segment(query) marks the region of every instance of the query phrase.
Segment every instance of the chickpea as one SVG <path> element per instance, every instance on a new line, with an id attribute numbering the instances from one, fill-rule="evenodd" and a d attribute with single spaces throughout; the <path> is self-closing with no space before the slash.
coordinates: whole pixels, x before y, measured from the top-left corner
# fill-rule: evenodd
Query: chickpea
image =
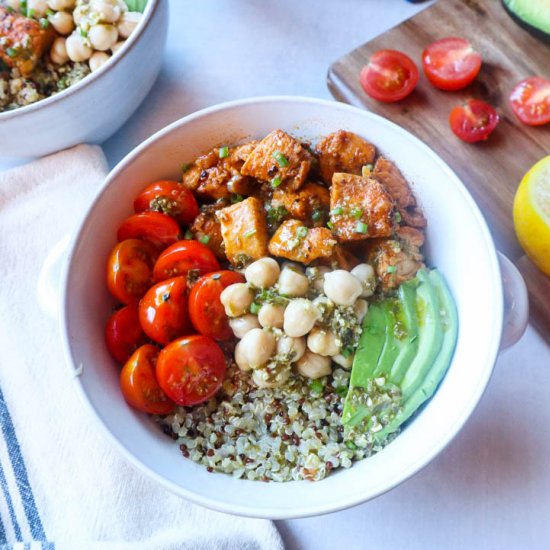
<path id="1" fill-rule="evenodd" d="M 353 275 L 349 272 L 344 270 L 336 270 L 329 273 L 325 274 L 324 283 L 324 293 L 336 304 L 344 306 L 352 306 L 363 291 L 363 287 L 360 281 Z"/>
<path id="2" fill-rule="evenodd" d="M 258 328 L 254 328 L 245 334 L 243 338 L 239 343 L 243 359 L 253 368 L 259 367 L 267 363 L 274 353 L 276 345 L 276 340 L 274 335 L 270 332 Z"/>
<path id="3" fill-rule="evenodd" d="M 296 338 L 284 335 L 279 338 L 277 342 L 277 354 L 284 356 L 289 357 L 290 362 L 296 362 L 302 357 L 306 349 L 306 341 L 304 337 Z"/>
<path id="4" fill-rule="evenodd" d="M 236 283 L 226 287 L 220 295 L 220 300 L 225 309 L 226 314 L 230 317 L 238 317 L 247 313 L 249 307 L 253 300 L 253 294 L 248 286 L 244 283 Z"/>
<path id="5" fill-rule="evenodd" d="M 261 388 L 273 388 L 282 386 L 286 382 L 290 376 L 290 370 L 282 371 L 278 376 L 278 381 L 268 381 L 266 373 L 262 370 L 254 370 L 252 374 L 252 379 L 255 384 Z"/>
<path id="6" fill-rule="evenodd" d="M 93 48 L 98 51 L 104 51 L 108 50 L 118 42 L 118 30 L 112 25 L 102 24 L 98 24 L 91 27 L 88 33 L 88 37 Z"/>
<path id="7" fill-rule="evenodd" d="M 351 270 L 351 274 L 355 276 L 361 283 L 363 287 L 363 291 L 360 296 L 364 298 L 371 296 L 373 294 L 376 287 L 376 280 L 375 273 L 373 267 L 369 264 L 363 263 L 355 267 Z"/>
<path id="8" fill-rule="evenodd" d="M 331 359 L 311 352 L 312 351 L 306 351 L 303 357 L 298 361 L 296 365 L 298 373 L 307 378 L 314 379 L 329 375 L 332 371 L 331 366 Z"/>
<path id="9" fill-rule="evenodd" d="M 283 268 L 278 279 L 278 285 L 279 291 L 282 295 L 297 297 L 306 295 L 309 287 L 309 282 L 306 276 L 302 273 L 290 267 L 283 267 Z"/>
<path id="10" fill-rule="evenodd" d="M 297 337 L 303 336 L 311 331 L 316 321 L 321 318 L 321 313 L 310 300 L 300 298 L 291 301 L 287 306 L 284 312 L 284 323 L 283 325 L 284 331 L 288 336 Z"/>
<path id="11" fill-rule="evenodd" d="M 57 11 L 68 10 L 74 8 L 77 0 L 48 0 L 47 3 L 50 9 Z"/>
<path id="12" fill-rule="evenodd" d="M 66 46 L 66 39 L 62 37 L 57 37 L 54 41 L 50 50 L 50 57 L 53 63 L 60 65 L 62 65 L 69 61 Z"/>
<path id="13" fill-rule="evenodd" d="M 358 320 L 361 323 L 366 315 L 368 311 L 368 304 L 366 300 L 362 299 L 358 299 L 355 303 L 353 307 Z"/>
<path id="14" fill-rule="evenodd" d="M 118 21 L 122 15 L 122 11 L 116 0 L 90 0 L 90 9 L 91 11 L 99 14 L 99 18 L 101 22 L 108 23 L 114 23 Z"/>
<path id="15" fill-rule="evenodd" d="M 351 355 L 347 357 L 341 354 L 339 354 L 332 357 L 332 361 L 347 370 L 351 369 L 353 364 L 354 356 L 355 355 Z"/>
<path id="16" fill-rule="evenodd" d="M 127 11 L 129 12 L 124 12 L 118 21 L 117 26 L 118 31 L 119 35 L 123 38 L 128 38 L 135 29 L 141 20 L 142 14 L 138 12 L 131 12 Z"/>
<path id="17" fill-rule="evenodd" d="M 48 8 L 48 4 L 46 0 L 27 0 L 27 9 L 29 13 L 32 9 L 35 18 L 40 18 L 44 16 Z"/>
<path id="18" fill-rule="evenodd" d="M 322 329 L 318 327 L 314 327 L 309 334 L 307 338 L 307 345 L 310 351 L 323 356 L 333 356 L 339 354 L 341 347 L 333 331 Z"/>
<path id="19" fill-rule="evenodd" d="M 115 55 L 125 43 L 125 41 L 121 40 L 123 41 L 118 41 L 111 49 L 113 55 Z"/>
<path id="20" fill-rule="evenodd" d="M 91 57 L 89 61 L 89 65 L 92 72 L 94 72 L 106 63 L 111 57 L 110 55 L 104 52 L 94 52 Z"/>
<path id="21" fill-rule="evenodd" d="M 306 268 L 306 275 L 313 289 L 319 292 L 323 292 L 324 278 L 325 274 L 331 271 L 327 266 L 319 266 L 317 267 L 310 267 Z"/>
<path id="22" fill-rule="evenodd" d="M 272 258 L 266 257 L 258 260 L 250 264 L 246 269 L 244 274 L 247 281 L 248 282 L 258 288 L 268 288 L 274 285 L 279 277 L 280 271 L 279 264 Z"/>
<path id="23" fill-rule="evenodd" d="M 83 37 L 78 34 L 73 32 L 66 40 L 66 48 L 67 54 L 70 59 L 75 62 L 80 62 L 88 60 L 91 56 L 93 52 L 92 48 L 87 45 Z"/>
<path id="24" fill-rule="evenodd" d="M 259 322 L 257 316 L 251 314 L 247 314 L 242 316 L 230 319 L 229 324 L 234 334 L 237 338 L 241 339 L 251 330 L 255 328 L 262 328 Z"/>
<path id="25" fill-rule="evenodd" d="M 261 307 L 258 313 L 258 320 L 261 326 L 265 328 L 282 328 L 284 323 L 284 314 L 285 306 L 267 303 L 264 303 Z"/>
<path id="26" fill-rule="evenodd" d="M 73 18 L 74 21 L 77 26 L 82 26 L 87 20 L 88 5 L 78 5 L 74 10 L 72 14 Z"/>
<path id="27" fill-rule="evenodd" d="M 75 26 L 74 21 L 72 17 L 68 12 L 58 11 L 53 15 L 48 18 L 51 24 L 58 33 L 65 36 L 69 35 L 74 30 Z"/>
<path id="28" fill-rule="evenodd" d="M 238 342 L 235 348 L 234 356 L 236 364 L 241 371 L 246 372 L 251 370 L 251 367 L 243 353 L 242 342 Z"/>

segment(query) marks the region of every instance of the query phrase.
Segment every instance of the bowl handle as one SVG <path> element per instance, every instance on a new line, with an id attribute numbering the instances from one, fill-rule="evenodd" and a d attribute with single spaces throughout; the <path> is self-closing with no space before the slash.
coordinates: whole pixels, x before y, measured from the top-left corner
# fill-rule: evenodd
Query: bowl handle
<path id="1" fill-rule="evenodd" d="M 501 351 L 506 349 L 518 342 L 523 335 L 528 325 L 529 313 L 529 305 L 527 289 L 523 278 L 516 266 L 504 255 L 498 252 L 500 266 L 503 285 L 504 299 L 504 309 L 502 335 L 500 346 Z"/>
<path id="2" fill-rule="evenodd" d="M 63 263 L 70 241 L 70 234 L 62 239 L 51 249 L 46 258 L 39 274 L 36 291 L 37 300 L 42 310 L 56 321 L 59 316 L 61 284 Z"/>

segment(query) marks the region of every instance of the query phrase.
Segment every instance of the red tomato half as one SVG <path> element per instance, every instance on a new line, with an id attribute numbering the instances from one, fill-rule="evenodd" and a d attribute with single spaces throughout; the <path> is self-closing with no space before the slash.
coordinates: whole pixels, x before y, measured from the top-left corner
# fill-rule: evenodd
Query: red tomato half
<path id="1" fill-rule="evenodd" d="M 173 181 L 163 180 L 154 183 L 146 187 L 138 196 L 134 202 L 134 209 L 136 213 L 140 213 L 144 211 L 152 210 L 161 212 L 174 218 L 181 223 L 188 225 L 192 223 L 195 218 L 199 213 L 199 208 L 196 200 L 192 192 L 180 183 Z"/>
<path id="2" fill-rule="evenodd" d="M 367 65 L 362 68 L 360 75 L 360 82 L 364 90 L 370 97 L 383 102 L 393 102 L 401 100 L 410 94 L 416 87 L 419 76 L 418 70 L 413 60 L 402 52 L 394 50 L 380 50 L 372 55 Z"/>
<path id="3" fill-rule="evenodd" d="M 490 105 L 480 100 L 470 99 L 465 105 L 456 107 L 451 111 L 449 121 L 452 130 L 455 135 L 465 142 L 472 143 L 487 140 L 496 127 L 499 121 L 499 116 L 496 110 Z"/>
<path id="4" fill-rule="evenodd" d="M 128 239 L 117 244 L 112 251 L 107 261 L 107 285 L 111 294 L 121 302 L 125 304 L 136 303 L 153 283 L 153 267 L 158 256 L 158 251 L 152 243 L 136 239 Z"/>
<path id="5" fill-rule="evenodd" d="M 179 338 L 167 346 L 160 352 L 156 369 L 157 379 L 160 386 L 169 397 L 179 405 L 190 406 L 198 404 L 208 400 L 220 389 L 224 379 L 226 368 L 225 357 L 220 347 L 210 338 L 200 335 Z"/>
<path id="6" fill-rule="evenodd" d="M 151 242 L 160 248 L 163 248 L 172 244 L 178 240 L 180 236 L 180 228 L 177 222 L 170 216 L 157 212 L 150 211 L 133 215 L 127 218 L 120 226 L 118 230 L 117 237 L 118 241 L 135 238 L 146 240 Z"/>
<path id="7" fill-rule="evenodd" d="M 197 270 L 200 275 L 219 270 L 219 264 L 210 248 L 203 244 L 193 240 L 183 240 L 177 242 L 162 252 L 155 265 L 153 274 L 156 282 L 180 275 L 186 276 L 190 270 Z"/>
<path id="8" fill-rule="evenodd" d="M 220 294 L 226 287 L 235 283 L 241 283 L 245 281 L 244 277 L 240 274 L 229 270 L 225 270 L 209 274 L 202 277 L 193 285 L 189 297 L 189 310 L 191 321 L 199 333 L 217 340 L 230 340 L 233 336 L 233 332 L 229 325 L 228 318 L 222 305 L 220 299 Z"/>
<path id="9" fill-rule="evenodd" d="M 535 76 L 526 79 L 518 83 L 514 88 L 510 96 L 510 102 L 514 113 L 520 121 L 528 125 L 537 126 L 546 124 L 550 122 L 550 82 L 542 77 Z"/>
<path id="10" fill-rule="evenodd" d="M 155 371 L 159 350 L 154 345 L 146 344 L 137 349 L 121 370 L 120 379 L 121 390 L 125 399 L 133 408 L 150 414 L 165 415 L 173 411 L 174 403 L 170 401 L 157 382 Z"/>
<path id="11" fill-rule="evenodd" d="M 176 338 L 185 334 L 189 328 L 189 320 L 187 304 L 187 282 L 185 277 L 176 277 L 157 284 L 149 289 L 139 304 L 139 319 L 144 332 L 153 340 L 161 344 L 167 344 Z"/>
<path id="12" fill-rule="evenodd" d="M 443 90 L 450 91 L 462 89 L 471 83 L 479 73 L 482 62 L 481 55 L 474 50 L 470 42 L 464 39 L 455 37 L 449 37 L 437 41 L 429 45 L 422 54 L 422 62 L 425 74 L 431 83 L 436 87 Z"/>
<path id="13" fill-rule="evenodd" d="M 145 343 L 145 335 L 140 324 L 137 305 L 133 304 L 122 308 L 115 312 L 108 320 L 106 326 L 105 335 L 107 347 L 114 359 L 119 363 L 124 364 L 136 349 L 136 348 Z"/>

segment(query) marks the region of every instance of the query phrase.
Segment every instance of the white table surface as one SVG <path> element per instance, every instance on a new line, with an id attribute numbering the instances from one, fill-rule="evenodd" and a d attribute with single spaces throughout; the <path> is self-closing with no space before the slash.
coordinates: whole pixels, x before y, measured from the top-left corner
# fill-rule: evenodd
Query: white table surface
<path id="1" fill-rule="evenodd" d="M 422 549 L 481 549 L 550 548 L 550 347 L 530 328 L 516 347 L 500 355 L 493 377 L 479 407 L 460 434 L 439 457 L 415 477 L 382 497 L 353 509 L 317 518 L 277 522 L 289 549 L 377 548 Z M 396 0 L 171 0 L 171 21 L 165 63 L 155 88 L 130 121 L 103 146 L 111 166 L 115 164 L 138 143 L 173 120 L 201 108 L 228 100 L 256 95 L 291 94 L 330 98 L 326 83 L 327 66 L 339 56 L 420 10 L 422 6 Z"/>

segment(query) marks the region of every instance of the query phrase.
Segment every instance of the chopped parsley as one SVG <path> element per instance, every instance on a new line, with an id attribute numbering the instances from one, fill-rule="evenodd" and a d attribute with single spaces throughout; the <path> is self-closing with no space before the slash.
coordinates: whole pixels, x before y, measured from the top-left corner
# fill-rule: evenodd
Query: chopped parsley
<path id="1" fill-rule="evenodd" d="M 320 394 L 323 393 L 325 387 L 323 383 L 320 379 L 313 379 L 309 384 L 309 386 L 312 392 L 316 394 Z"/>
<path id="2" fill-rule="evenodd" d="M 250 306 L 250 313 L 257 315 L 261 307 L 261 305 L 255 302 L 252 302 Z"/>

